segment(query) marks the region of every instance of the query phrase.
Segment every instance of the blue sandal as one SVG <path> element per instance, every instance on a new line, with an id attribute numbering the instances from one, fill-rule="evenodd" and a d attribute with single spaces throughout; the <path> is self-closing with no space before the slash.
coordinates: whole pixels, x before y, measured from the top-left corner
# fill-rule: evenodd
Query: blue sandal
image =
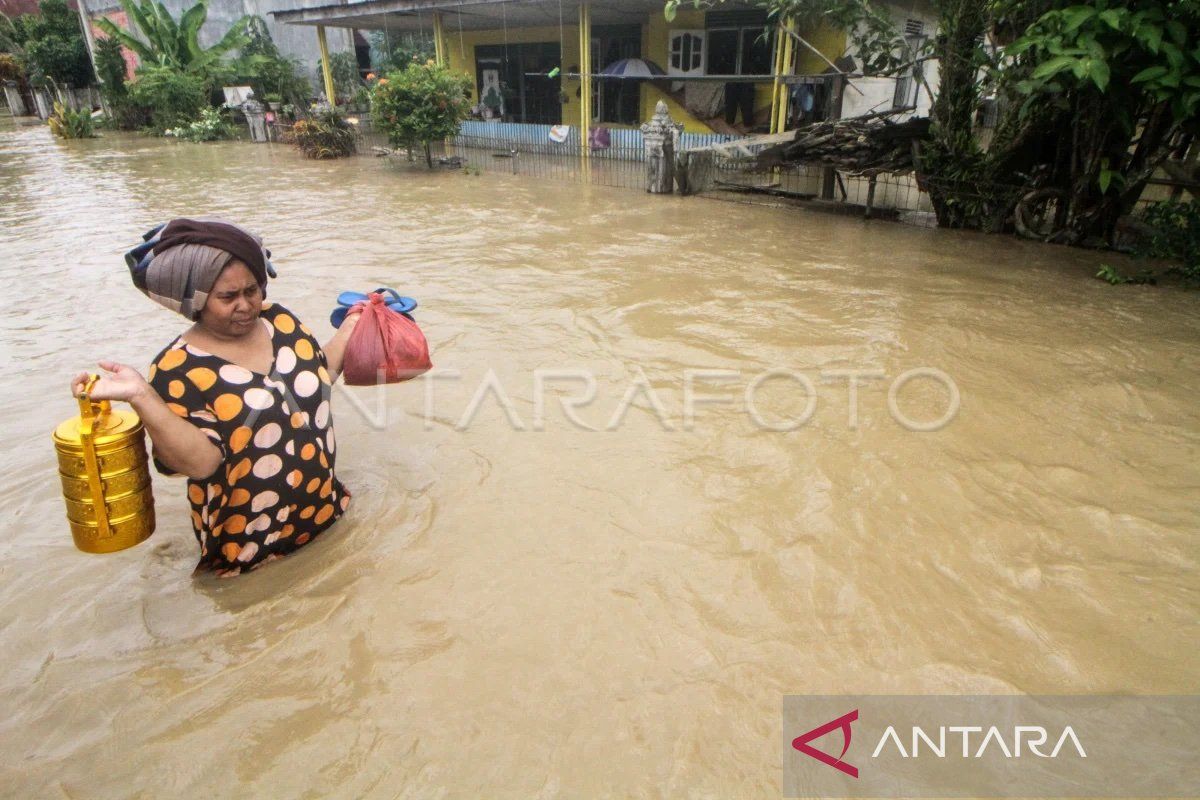
<path id="1" fill-rule="evenodd" d="M 357 303 L 370 301 L 370 295 L 360 292 L 344 291 L 337 298 L 338 305 L 332 312 L 330 320 L 334 328 L 340 328 L 351 308 Z M 410 321 L 414 321 L 410 312 L 417 308 L 418 304 L 416 300 L 410 297 L 399 295 L 396 290 L 389 288 L 379 288 L 370 294 L 390 295 L 391 299 L 385 301 L 388 308 L 407 317 Z"/>

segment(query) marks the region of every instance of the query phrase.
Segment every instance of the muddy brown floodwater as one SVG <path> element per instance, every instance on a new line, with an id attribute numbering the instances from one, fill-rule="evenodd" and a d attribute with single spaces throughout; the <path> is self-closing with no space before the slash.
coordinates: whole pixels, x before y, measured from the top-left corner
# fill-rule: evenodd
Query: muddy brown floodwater
<path id="1" fill-rule="evenodd" d="M 1194 693 L 1198 684 L 1200 425 L 1200 301 L 1181 290 L 1108 286 L 1090 276 L 1106 255 L 788 210 L 492 175 L 424 174 L 368 158 L 306 163 L 288 148 L 237 143 L 200 145 L 118 136 L 59 143 L 42 127 L 0 127 L 0 346 L 5 445 L 0 484 L 0 791 L 14 797 L 779 797 L 781 696 L 808 693 Z M 415 296 L 441 380 L 335 394 L 339 474 L 355 495 L 349 515 L 315 544 L 250 576 L 227 581 L 189 576 L 197 557 L 181 483 L 155 476 L 159 529 L 145 545 L 106 557 L 76 552 L 65 521 L 49 432 L 74 410 L 67 379 L 102 356 L 144 366 L 183 323 L 133 290 L 121 256 L 153 222 L 200 212 L 230 217 L 263 234 L 281 271 L 269 292 L 325 337 L 336 292 L 390 285 Z M 859 380 L 854 420 L 845 370 L 876 372 Z M 958 413 L 938 430 L 919 431 L 950 411 L 954 386 Z"/>

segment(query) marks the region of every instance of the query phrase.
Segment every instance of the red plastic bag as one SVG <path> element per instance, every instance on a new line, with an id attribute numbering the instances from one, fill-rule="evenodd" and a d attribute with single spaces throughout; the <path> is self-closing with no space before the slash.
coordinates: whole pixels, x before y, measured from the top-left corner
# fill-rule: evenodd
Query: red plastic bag
<path id="1" fill-rule="evenodd" d="M 360 386 L 403 382 L 428 371 L 432 366 L 426 339 L 414 321 L 387 307 L 384 296 L 378 293 L 371 293 L 369 301 L 356 304 L 349 313 L 361 308 L 361 316 L 347 343 L 343 361 L 343 375 L 347 385 Z"/>

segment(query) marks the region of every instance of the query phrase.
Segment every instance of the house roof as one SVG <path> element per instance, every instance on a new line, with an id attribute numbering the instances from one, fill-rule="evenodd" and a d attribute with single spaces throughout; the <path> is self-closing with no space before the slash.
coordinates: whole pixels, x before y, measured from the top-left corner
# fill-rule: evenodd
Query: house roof
<path id="1" fill-rule="evenodd" d="M 433 12 L 441 12 L 446 31 L 479 30 L 559 25 L 560 17 L 564 25 L 575 26 L 581 0 L 359 0 L 355 2 L 336 2 L 292 10 L 272 12 L 277 22 L 381 30 L 419 30 L 433 27 Z M 600 25 L 639 22 L 649 13 L 663 13 L 663 0 L 604 0 L 591 3 L 592 25 Z M 730 0 L 725 7 L 754 7 L 752 0 Z"/>

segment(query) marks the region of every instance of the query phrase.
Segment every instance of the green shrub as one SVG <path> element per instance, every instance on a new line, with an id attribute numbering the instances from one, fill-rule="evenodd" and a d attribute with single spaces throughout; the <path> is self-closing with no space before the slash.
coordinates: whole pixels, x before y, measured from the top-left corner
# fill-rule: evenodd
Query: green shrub
<path id="1" fill-rule="evenodd" d="M 102 82 L 101 91 L 110 113 L 105 122 L 108 127 L 123 130 L 139 130 L 151 126 L 151 108 L 135 103 L 130 96 L 128 83 L 126 79 L 127 67 L 120 42 L 113 37 L 96 39 L 95 56 L 96 69 Z"/>
<path id="2" fill-rule="evenodd" d="M 292 129 L 292 134 L 297 145 L 307 158 L 324 159 L 345 157 L 355 153 L 355 131 L 336 110 L 326 110 L 318 113 L 309 118 L 297 121 Z"/>
<path id="3" fill-rule="evenodd" d="M 1174 263 L 1164 271 L 1146 268 L 1133 275 L 1128 275 L 1107 264 L 1102 265 L 1095 276 L 1113 285 L 1128 284 L 1156 284 L 1160 274 L 1180 276 L 1188 287 L 1200 287 L 1200 201 L 1193 200 L 1189 202 L 1163 201 L 1148 204 L 1137 216 L 1137 235 L 1132 248 L 1134 254 L 1140 258 L 1162 259 Z"/>
<path id="4" fill-rule="evenodd" d="M 185 126 L 165 131 L 165 135 L 172 136 L 196 143 L 214 141 L 232 137 L 232 126 L 223 118 L 218 110 L 210 107 L 202 110 L 198 119 Z"/>
<path id="5" fill-rule="evenodd" d="M 133 104 L 149 109 L 151 126 L 156 131 L 161 133 L 169 129 L 182 127 L 199 118 L 201 110 L 207 107 L 207 94 L 202 80 L 195 75 L 179 72 L 167 67 L 142 66 L 137 72 L 136 78 L 129 86 L 129 97 Z"/>
<path id="6" fill-rule="evenodd" d="M 1178 263 L 1167 272 L 1179 275 L 1190 283 L 1200 283 L 1200 201 L 1194 200 L 1189 202 L 1165 201 L 1151 204 L 1141 213 L 1141 219 L 1153 232 L 1138 244 L 1138 254 L 1150 257 L 1168 259 Z"/>
<path id="7" fill-rule="evenodd" d="M 68 108 L 60 101 L 56 101 L 53 106 L 53 112 L 48 121 L 49 127 L 54 135 L 66 139 L 91 138 L 95 137 L 93 120 L 90 109 L 83 109 L 75 110 Z"/>
<path id="8" fill-rule="evenodd" d="M 0 81 L 15 81 L 20 79 L 24 73 L 19 61 L 12 54 L 6 53 L 0 53 Z"/>
<path id="9" fill-rule="evenodd" d="M 1139 285 L 1154 285 L 1158 282 L 1152 270 L 1144 269 L 1133 275 L 1126 275 L 1111 265 L 1102 264 L 1095 277 L 1105 281 L 1112 285 L 1134 284 Z"/>
<path id="10" fill-rule="evenodd" d="M 379 80 L 372 92 L 372 114 L 376 128 L 386 134 L 394 145 L 410 147 L 419 142 L 423 145 L 428 166 L 432 168 L 430 142 L 457 134 L 461 122 L 468 115 L 470 82 L 468 77 L 428 61 L 423 64 L 413 64 L 401 71 L 394 72 Z"/>

